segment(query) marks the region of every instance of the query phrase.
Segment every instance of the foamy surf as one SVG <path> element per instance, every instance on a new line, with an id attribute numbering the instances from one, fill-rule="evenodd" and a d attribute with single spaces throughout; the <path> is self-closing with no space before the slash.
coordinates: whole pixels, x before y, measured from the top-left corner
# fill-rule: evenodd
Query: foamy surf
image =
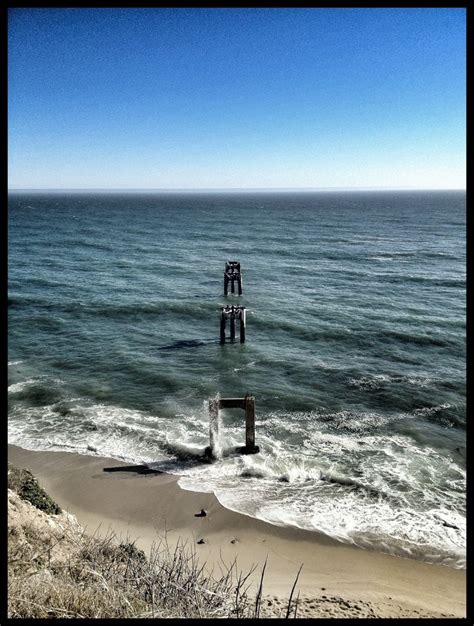
<path id="1" fill-rule="evenodd" d="M 216 461 L 210 464 L 204 453 L 209 441 L 209 420 L 206 402 L 195 414 L 181 413 L 174 421 L 142 412 L 100 404 L 83 405 L 77 400 L 21 410 L 21 417 L 13 411 L 9 424 L 9 442 L 31 449 L 62 450 L 114 458 L 131 463 L 146 463 L 151 468 L 180 476 L 179 484 L 184 489 L 214 493 L 224 507 L 276 525 L 291 526 L 321 533 L 344 543 L 461 568 L 465 566 L 465 519 L 459 508 L 465 484 L 465 470 L 453 459 L 447 458 L 432 448 L 421 447 L 403 435 L 370 434 L 370 429 L 378 430 L 385 420 L 381 416 L 362 414 L 352 420 L 348 429 L 341 428 L 348 413 L 340 412 L 329 417 L 324 412 L 262 415 L 257 423 L 257 434 L 261 452 L 255 455 L 238 456 L 234 451 L 244 440 L 244 424 L 219 422 L 215 435 L 218 452 Z M 315 428 L 308 430 L 307 421 L 315 422 Z"/>

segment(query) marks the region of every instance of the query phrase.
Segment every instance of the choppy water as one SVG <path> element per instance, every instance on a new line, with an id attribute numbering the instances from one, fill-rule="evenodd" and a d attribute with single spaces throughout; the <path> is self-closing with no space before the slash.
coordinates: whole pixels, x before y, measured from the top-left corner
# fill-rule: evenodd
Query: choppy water
<path id="1" fill-rule="evenodd" d="M 459 567 L 465 566 L 465 194 L 460 192 L 245 194 L 10 194 L 9 203 L 9 441 L 28 448 L 73 450 L 140 462 L 181 475 L 180 484 L 187 489 L 213 491 L 226 507 L 272 522 L 317 530 L 346 542 Z M 211 465 L 198 459 L 209 442 L 208 398 L 216 396 L 243 396 L 247 391 L 256 396 L 258 456 L 234 456 L 231 448 L 244 443 L 244 417 L 240 410 L 223 411 L 220 441 L 223 457 Z M 232 303 L 247 306 L 247 343 L 219 344 L 220 306 Z M 244 295 L 223 297 L 223 265 L 228 259 L 241 261 L 244 280 Z"/>

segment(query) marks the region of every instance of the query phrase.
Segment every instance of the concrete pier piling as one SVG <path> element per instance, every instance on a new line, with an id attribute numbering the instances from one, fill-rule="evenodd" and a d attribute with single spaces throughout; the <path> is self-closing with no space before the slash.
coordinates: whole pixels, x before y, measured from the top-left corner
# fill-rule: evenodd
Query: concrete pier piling
<path id="1" fill-rule="evenodd" d="M 210 445 L 210 449 L 214 451 L 216 447 L 218 434 L 219 424 L 218 420 L 219 416 L 219 401 L 216 399 L 210 399 L 209 402 L 209 429 Z"/>
<path id="2" fill-rule="evenodd" d="M 229 261 L 225 263 L 224 280 L 224 295 L 227 296 L 228 292 L 229 282 L 231 287 L 231 293 L 235 295 L 235 283 L 237 283 L 238 291 L 238 296 L 242 295 L 242 276 L 241 271 L 240 262 L 234 261 Z"/>
<path id="3" fill-rule="evenodd" d="M 239 408 L 245 411 L 245 445 L 237 448 L 236 451 L 242 454 L 253 454 L 259 452 L 259 447 L 255 445 L 255 398 L 248 394 L 243 398 L 214 398 L 209 400 L 209 434 L 210 444 L 205 451 L 206 456 L 211 459 L 219 458 L 222 453 L 220 448 L 219 435 L 220 424 L 219 411 L 226 408 Z M 246 310 L 244 306 L 228 305 L 221 307 L 220 330 L 220 343 L 224 344 L 226 340 L 226 325 L 228 319 L 230 326 L 230 340 L 234 343 L 236 334 L 236 322 L 239 321 L 240 343 L 244 343 L 246 338 Z M 230 283 L 231 294 L 235 294 L 235 282 L 238 287 L 238 294 L 242 296 L 242 277 L 240 263 L 236 261 L 229 261 L 225 263 L 224 282 L 224 293 L 227 297 Z"/>
<path id="4" fill-rule="evenodd" d="M 255 446 L 255 397 L 246 395 L 244 399 L 245 403 L 246 432 L 246 441 L 245 446 L 249 453 L 254 450 L 258 451 L 258 447 Z"/>
<path id="5" fill-rule="evenodd" d="M 221 307 L 220 334 L 220 340 L 221 344 L 224 344 L 226 339 L 226 320 L 230 319 L 230 340 L 234 342 L 236 331 L 236 320 L 239 320 L 240 324 L 240 343 L 244 343 L 246 335 L 246 309 L 242 306 L 226 305 L 228 306 Z"/>
<path id="6" fill-rule="evenodd" d="M 240 314 L 240 342 L 243 343 L 245 342 L 246 334 L 246 311 L 245 307 L 241 307 Z"/>
<path id="7" fill-rule="evenodd" d="M 216 446 L 217 426 L 219 422 L 219 410 L 227 408 L 239 408 L 245 410 L 245 446 L 239 447 L 235 450 L 241 454 L 254 454 L 260 451 L 259 446 L 255 445 L 255 396 L 247 395 L 243 398 L 222 398 L 209 400 L 210 438 L 210 446 L 206 448 L 206 455 L 212 458 L 216 458 Z"/>

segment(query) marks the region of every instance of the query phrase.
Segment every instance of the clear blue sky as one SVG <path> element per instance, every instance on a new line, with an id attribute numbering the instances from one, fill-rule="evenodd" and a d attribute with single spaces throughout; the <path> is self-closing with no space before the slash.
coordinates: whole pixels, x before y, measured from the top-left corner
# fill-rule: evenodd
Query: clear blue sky
<path id="1" fill-rule="evenodd" d="M 358 187 L 465 188 L 466 13 L 464 9 L 85 9 L 49 9 L 11 9 L 9 13 L 8 77 L 9 91 L 9 188 L 273 188 Z"/>

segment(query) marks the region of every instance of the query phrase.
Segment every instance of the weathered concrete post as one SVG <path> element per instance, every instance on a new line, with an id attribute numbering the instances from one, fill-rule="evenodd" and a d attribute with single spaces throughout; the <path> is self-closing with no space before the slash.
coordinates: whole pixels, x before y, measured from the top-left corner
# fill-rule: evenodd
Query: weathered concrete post
<path id="1" fill-rule="evenodd" d="M 228 294 L 229 281 L 231 288 L 231 293 L 235 295 L 235 283 L 237 280 L 238 288 L 238 295 L 242 295 L 242 278 L 240 266 L 240 262 L 234 261 L 229 261 L 225 263 L 224 280 L 224 295 L 227 296 Z"/>
<path id="2" fill-rule="evenodd" d="M 245 341 L 246 325 L 246 312 L 245 308 L 242 308 L 240 315 L 240 343 L 244 343 Z"/>
<path id="3" fill-rule="evenodd" d="M 245 446 L 250 454 L 255 450 L 255 397 L 247 395 L 245 398 L 245 405 L 246 427 L 246 442 Z"/>
<path id="4" fill-rule="evenodd" d="M 246 313 L 245 307 L 241 306 L 228 305 L 221 308 L 220 333 L 220 343 L 225 344 L 225 337 L 226 319 L 230 319 L 230 337 L 231 341 L 235 341 L 235 326 L 236 320 L 240 320 L 240 342 L 245 343 Z"/>
<path id="5" fill-rule="evenodd" d="M 235 341 L 235 313 L 234 306 L 231 307 L 230 322 L 230 335 L 231 341 Z"/>
<path id="6" fill-rule="evenodd" d="M 260 451 L 260 447 L 255 445 L 255 397 L 247 395 L 243 398 L 222 398 L 209 400 L 210 436 L 210 444 L 205 450 L 205 454 L 208 458 L 215 459 L 220 455 L 218 448 L 219 414 L 220 409 L 229 409 L 236 408 L 243 409 L 245 413 L 246 434 L 245 445 L 235 448 L 235 452 L 243 454 L 254 454 Z"/>
<path id="7" fill-rule="evenodd" d="M 223 344 L 225 343 L 225 338 L 226 318 L 224 308 L 222 308 L 220 324 L 220 343 Z"/>
<path id="8" fill-rule="evenodd" d="M 215 399 L 211 399 L 209 402 L 209 415 L 210 421 L 209 426 L 210 446 L 210 450 L 212 454 L 214 450 L 216 445 L 216 438 L 218 434 L 218 419 L 219 405 L 219 401 Z"/>

